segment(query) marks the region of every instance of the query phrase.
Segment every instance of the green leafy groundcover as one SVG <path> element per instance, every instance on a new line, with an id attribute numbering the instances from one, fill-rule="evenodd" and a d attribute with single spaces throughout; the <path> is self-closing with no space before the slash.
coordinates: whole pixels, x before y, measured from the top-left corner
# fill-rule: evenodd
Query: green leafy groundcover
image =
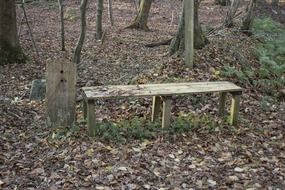
<path id="1" fill-rule="evenodd" d="M 281 24 L 274 21 L 270 18 L 263 18 L 261 19 L 256 19 L 254 23 L 253 32 L 256 37 L 260 39 L 263 43 L 258 44 L 256 48 L 256 52 L 261 65 L 259 72 L 261 79 L 273 79 L 277 85 L 285 85 L 285 78 L 284 80 L 285 74 L 285 28 Z"/>
<path id="2" fill-rule="evenodd" d="M 238 70 L 234 67 L 228 66 L 224 66 L 220 74 L 225 77 L 233 77 L 244 83 L 245 82 L 257 86 L 262 92 L 266 92 L 270 95 L 276 95 L 276 91 L 285 86 L 285 29 L 283 25 L 271 19 L 272 18 L 265 18 L 261 18 L 255 19 L 253 26 L 253 37 L 257 39 L 258 42 L 255 48 L 255 53 L 260 64 L 259 68 L 253 72 L 252 66 L 248 64 L 241 65 L 241 69 Z"/>
<path id="3" fill-rule="evenodd" d="M 214 131 L 218 127 L 223 127 L 222 123 L 217 123 L 213 117 L 204 115 L 195 115 L 190 113 L 185 115 L 181 115 L 174 119 L 173 123 L 172 123 L 171 127 L 167 128 L 161 128 L 161 122 L 152 122 L 145 119 L 136 117 L 130 120 L 117 123 L 111 122 L 107 122 L 97 123 L 96 130 L 96 138 L 100 138 L 102 140 L 110 142 L 124 143 L 131 140 L 137 140 L 154 139 L 159 136 L 164 136 L 164 137 L 182 134 L 187 133 L 193 130 L 193 129 L 206 127 L 209 132 Z"/>

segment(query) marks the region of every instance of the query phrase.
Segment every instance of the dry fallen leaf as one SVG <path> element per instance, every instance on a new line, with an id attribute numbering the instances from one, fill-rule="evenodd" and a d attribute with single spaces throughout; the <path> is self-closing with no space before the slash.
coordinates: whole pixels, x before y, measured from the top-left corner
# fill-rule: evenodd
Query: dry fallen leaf
<path id="1" fill-rule="evenodd" d="M 35 175 L 41 174 L 45 172 L 46 171 L 42 168 L 38 168 L 34 169 L 34 170 L 30 172 L 30 174 Z"/>

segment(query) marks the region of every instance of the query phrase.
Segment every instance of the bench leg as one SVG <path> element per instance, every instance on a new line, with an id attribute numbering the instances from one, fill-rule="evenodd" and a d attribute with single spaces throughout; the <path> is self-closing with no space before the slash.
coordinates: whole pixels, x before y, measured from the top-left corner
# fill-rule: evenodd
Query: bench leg
<path id="1" fill-rule="evenodd" d="M 153 100 L 152 111 L 152 115 L 151 120 L 152 122 L 156 121 L 159 117 L 161 112 L 161 106 L 162 102 L 161 97 L 157 96 L 153 96 Z"/>
<path id="2" fill-rule="evenodd" d="M 83 99 L 83 104 L 82 102 L 83 110 L 83 119 L 86 120 L 87 116 L 87 100 Z"/>
<path id="3" fill-rule="evenodd" d="M 88 132 L 91 137 L 95 136 L 96 127 L 95 118 L 95 108 L 94 101 L 92 100 L 88 100 L 87 107 L 87 122 Z"/>
<path id="4" fill-rule="evenodd" d="M 220 116 L 224 116 L 225 110 L 226 97 L 227 93 L 226 92 L 222 92 L 220 93 L 219 102 L 219 107 L 218 112 Z"/>
<path id="5" fill-rule="evenodd" d="M 236 125 L 238 121 L 238 116 L 240 104 L 241 93 L 232 93 L 232 103 L 231 108 L 230 123 L 232 125 Z"/>
<path id="6" fill-rule="evenodd" d="M 166 128 L 170 127 L 171 111 L 171 99 L 168 97 L 163 97 L 163 107 L 162 122 L 162 128 Z"/>

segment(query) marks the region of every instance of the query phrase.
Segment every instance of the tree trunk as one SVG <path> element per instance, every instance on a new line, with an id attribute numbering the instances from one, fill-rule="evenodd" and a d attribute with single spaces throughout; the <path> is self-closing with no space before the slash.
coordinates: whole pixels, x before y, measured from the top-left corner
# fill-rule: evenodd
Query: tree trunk
<path id="1" fill-rule="evenodd" d="M 114 26 L 113 14 L 112 7 L 112 0 L 108 0 L 108 9 L 110 24 L 112 26 Z"/>
<path id="2" fill-rule="evenodd" d="M 182 14 L 180 18 L 178 30 L 170 45 L 169 53 L 172 55 L 177 52 L 180 51 L 184 51 L 185 47 L 184 41 L 185 33 L 185 17 L 184 2 L 183 4 L 183 10 Z M 194 48 L 196 49 L 200 49 L 204 47 L 208 42 L 208 41 L 203 32 L 201 26 L 199 22 L 198 12 L 200 1 L 195 0 L 194 6 Z"/>
<path id="3" fill-rule="evenodd" d="M 73 61 L 77 64 L 81 63 L 80 62 L 81 56 L 81 51 L 84 43 L 86 31 L 86 9 L 88 1 L 89 0 L 82 0 L 81 3 L 80 7 L 81 17 L 81 29 L 80 36 L 77 43 L 75 50 Z"/>
<path id="4" fill-rule="evenodd" d="M 184 5 L 185 17 L 185 63 L 188 68 L 192 69 L 194 64 L 194 16 L 195 18 L 194 13 L 194 1 L 196 0 L 188 0 L 183 2 L 186 4 Z"/>
<path id="5" fill-rule="evenodd" d="M 0 0 L 0 64 L 17 62 L 21 62 L 25 60 L 25 57 L 20 46 L 19 39 L 17 34 L 16 17 L 16 13 L 15 0 Z"/>
<path id="6" fill-rule="evenodd" d="M 151 6 L 153 0 L 141 0 L 140 6 L 138 14 L 132 24 L 126 28 L 132 28 L 144 30 L 149 30 L 148 25 L 147 27 L 147 22 Z"/>
<path id="7" fill-rule="evenodd" d="M 102 38 L 103 31 L 102 33 L 102 23 L 103 7 L 103 0 L 97 0 L 97 7 L 96 22 L 96 33 L 95 37 L 98 41 L 99 40 Z"/>
<path id="8" fill-rule="evenodd" d="M 242 27 L 241 25 L 241 30 L 245 33 L 249 35 L 251 35 L 252 26 L 254 18 L 254 8 L 256 5 L 256 0 L 250 0 L 247 12 L 244 18 L 243 17 Z"/>
<path id="9" fill-rule="evenodd" d="M 64 21 L 64 15 L 63 4 L 63 0 L 58 0 L 59 8 L 60 15 L 61 27 L 61 50 L 64 51 L 65 51 L 65 36 Z"/>
<path id="10" fill-rule="evenodd" d="M 230 6 L 225 19 L 224 24 L 225 27 L 232 27 L 233 25 L 233 20 L 236 14 L 238 7 L 239 9 L 240 4 L 240 0 L 233 0 L 231 4 L 231 6 Z"/>

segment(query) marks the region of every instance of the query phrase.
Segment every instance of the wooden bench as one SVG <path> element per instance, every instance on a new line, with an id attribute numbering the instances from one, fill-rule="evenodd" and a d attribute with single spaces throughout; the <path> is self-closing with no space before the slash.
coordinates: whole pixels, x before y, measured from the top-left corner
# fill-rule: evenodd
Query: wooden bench
<path id="1" fill-rule="evenodd" d="M 232 125 L 236 125 L 238 120 L 238 115 L 240 102 L 240 98 L 242 93 L 242 88 L 230 82 L 224 81 L 218 81 L 216 82 L 198 82 L 176 83 L 153 84 L 133 85 L 102 86 L 90 87 L 82 87 L 83 95 L 83 105 L 84 119 L 88 118 L 87 119 L 88 130 L 90 135 L 94 137 L 95 129 L 95 113 L 94 103 L 95 99 L 104 98 L 109 98 L 134 97 L 146 97 L 150 96 L 153 97 L 152 116 L 152 122 L 158 119 L 160 115 L 162 104 L 162 127 L 170 127 L 171 101 L 171 95 L 185 95 L 201 93 L 211 93 L 218 92 L 220 93 L 219 104 L 219 114 L 224 115 L 225 110 L 226 94 L 231 92 L 232 96 L 232 102 L 231 109 L 230 122 Z"/>

